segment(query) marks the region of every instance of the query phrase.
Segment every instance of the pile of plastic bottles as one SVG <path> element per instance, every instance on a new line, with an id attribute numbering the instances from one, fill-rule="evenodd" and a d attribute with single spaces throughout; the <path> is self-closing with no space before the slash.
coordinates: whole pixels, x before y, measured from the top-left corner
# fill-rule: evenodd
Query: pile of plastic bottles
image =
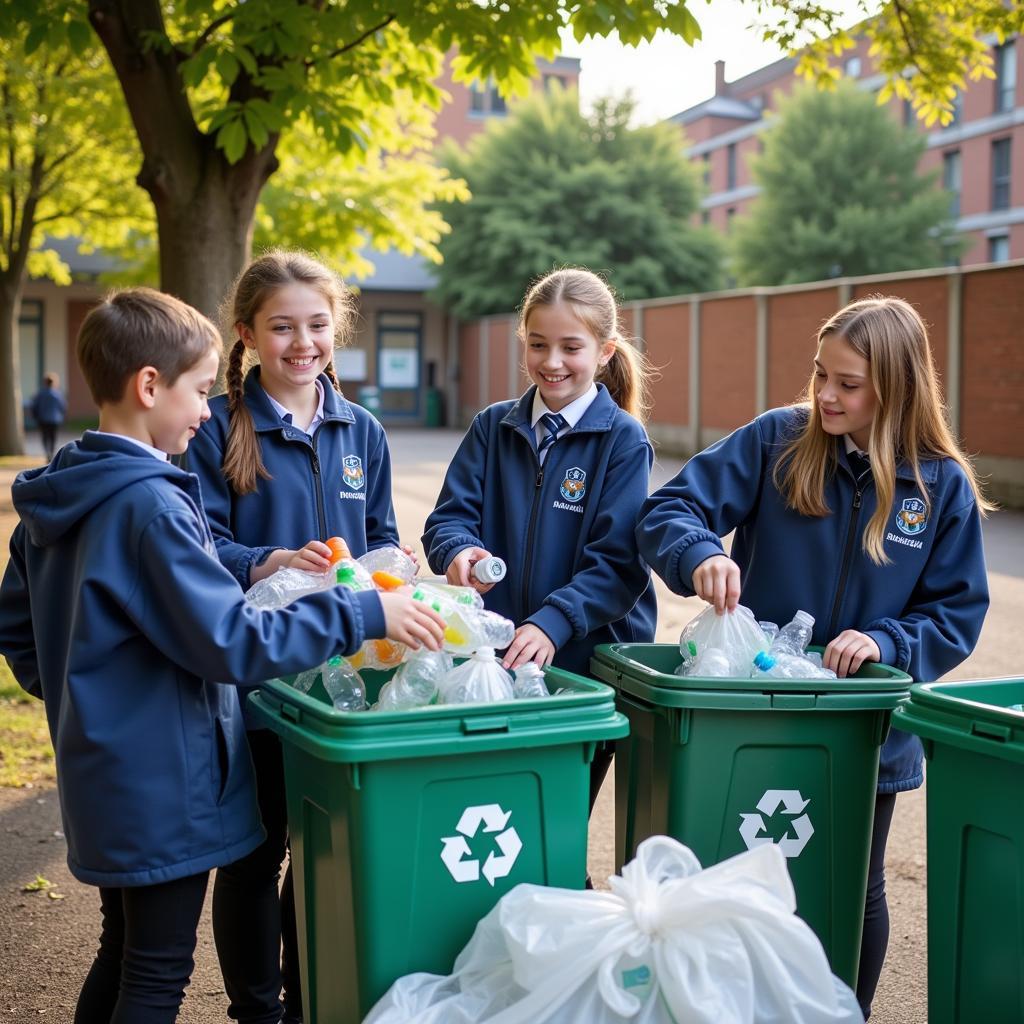
<path id="1" fill-rule="evenodd" d="M 385 684 L 371 710 L 390 711 L 440 704 L 469 703 L 548 697 L 543 670 L 533 662 L 516 670 L 514 678 L 501 665 L 494 650 L 508 648 L 515 636 L 514 623 L 484 608 L 481 596 L 473 588 L 453 586 L 441 580 L 417 580 L 417 564 L 399 548 L 378 548 L 355 560 L 343 538 L 332 538 L 326 542 L 333 552 L 332 566 L 323 574 L 284 568 L 253 585 L 245 595 L 250 602 L 264 608 L 281 608 L 302 595 L 340 585 L 355 591 L 377 589 L 385 592 L 412 585 L 412 597 L 430 606 L 446 621 L 442 651 L 410 650 L 404 645 L 386 639 L 370 640 L 348 658 L 337 657 L 295 676 L 293 687 L 307 693 L 319 678 L 335 709 L 347 711 L 368 710 L 366 687 L 358 671 L 364 669 L 397 669 L 389 682 Z M 501 578 L 493 565 L 488 570 L 488 583 Z M 469 659 L 455 667 L 454 657 Z"/>
<path id="2" fill-rule="evenodd" d="M 749 609 L 739 605 L 735 610 L 718 616 L 713 607 L 707 608 L 684 628 L 680 638 L 681 663 L 675 673 L 682 676 L 740 678 L 836 679 L 836 672 L 823 667 L 820 653 L 806 651 L 811 638 L 815 619 L 806 612 L 799 609 L 790 622 L 781 628 L 774 622 L 758 622 Z"/>

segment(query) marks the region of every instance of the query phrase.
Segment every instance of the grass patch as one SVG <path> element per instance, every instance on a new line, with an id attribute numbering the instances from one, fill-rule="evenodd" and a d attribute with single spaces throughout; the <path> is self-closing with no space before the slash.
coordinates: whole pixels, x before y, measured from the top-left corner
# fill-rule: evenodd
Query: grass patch
<path id="1" fill-rule="evenodd" d="M 52 781 L 55 777 L 54 758 L 43 703 L 24 692 L 14 679 L 6 663 L 0 663 L 0 787 L 21 787 L 29 783 Z"/>

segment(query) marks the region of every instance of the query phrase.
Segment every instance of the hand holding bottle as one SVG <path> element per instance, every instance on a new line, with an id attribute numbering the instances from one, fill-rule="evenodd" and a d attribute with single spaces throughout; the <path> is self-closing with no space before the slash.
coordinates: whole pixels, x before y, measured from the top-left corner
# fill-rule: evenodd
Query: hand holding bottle
<path id="1" fill-rule="evenodd" d="M 401 590 L 379 595 L 384 614 L 386 627 L 386 637 L 390 640 L 405 644 L 412 649 L 418 649 L 422 646 L 432 651 L 440 651 L 445 630 L 445 621 L 440 615 L 423 602 L 414 600 L 406 587 Z"/>
<path id="2" fill-rule="evenodd" d="M 482 582 L 474 575 L 472 570 L 475 563 L 492 557 L 491 553 L 482 547 L 467 547 L 458 552 L 449 564 L 446 574 L 449 583 L 456 586 L 471 587 L 481 594 L 487 593 L 495 584 Z"/>

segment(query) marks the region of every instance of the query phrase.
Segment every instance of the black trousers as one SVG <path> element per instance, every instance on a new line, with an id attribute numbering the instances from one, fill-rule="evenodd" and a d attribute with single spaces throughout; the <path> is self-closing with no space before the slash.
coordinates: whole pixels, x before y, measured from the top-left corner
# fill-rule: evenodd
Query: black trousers
<path id="1" fill-rule="evenodd" d="M 213 929 L 217 952 L 229 1002 L 228 1016 L 245 1024 L 278 1024 L 283 1004 L 288 1014 L 301 1018 L 302 1006 L 293 884 L 290 863 L 278 894 L 282 865 L 288 854 L 287 813 L 281 740 L 270 730 L 251 730 L 247 734 L 256 777 L 258 803 L 267 838 L 262 845 L 242 859 L 218 869 L 213 890 Z"/>
<path id="2" fill-rule="evenodd" d="M 171 1024 L 175 1021 L 194 967 L 196 933 L 208 882 L 207 872 L 166 883 L 142 887 L 100 888 L 102 922 L 99 949 L 81 990 L 74 1020 L 76 1024 Z"/>
<path id="3" fill-rule="evenodd" d="M 39 425 L 45 457 L 48 461 L 52 459 L 55 450 L 58 427 L 58 424 L 53 424 L 41 423 Z"/>
<path id="4" fill-rule="evenodd" d="M 868 1019 L 887 949 L 890 926 L 886 895 L 884 862 L 886 846 L 895 807 L 896 794 L 877 794 L 872 836 L 861 952 L 856 994 L 864 1016 Z"/>

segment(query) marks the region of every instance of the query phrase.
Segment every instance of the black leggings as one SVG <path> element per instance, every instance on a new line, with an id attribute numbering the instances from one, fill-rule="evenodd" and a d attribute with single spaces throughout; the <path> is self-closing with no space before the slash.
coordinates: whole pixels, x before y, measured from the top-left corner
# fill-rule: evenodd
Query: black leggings
<path id="1" fill-rule="evenodd" d="M 100 888 L 102 923 L 99 949 L 81 990 L 74 1019 L 75 1024 L 171 1024 L 175 1021 L 193 970 L 197 928 L 207 887 L 208 872 L 148 887 Z"/>
<path id="2" fill-rule="evenodd" d="M 885 850 L 896 801 L 896 794 L 877 794 L 871 845 L 861 952 L 856 994 L 866 1021 L 870 1015 L 871 1006 L 884 961 L 889 937 L 889 916 L 886 897 L 884 864 Z"/>
<path id="3" fill-rule="evenodd" d="M 41 439 L 45 456 L 48 461 L 52 459 L 56 444 L 58 424 L 53 424 L 41 423 L 39 426 L 41 435 Z"/>
<path id="4" fill-rule="evenodd" d="M 288 1013 L 300 1018 L 302 1010 L 294 895 L 290 862 L 279 894 L 280 869 L 287 855 L 287 811 L 281 742 L 271 730 L 251 730 L 247 735 L 255 771 L 259 809 L 268 836 L 262 845 L 242 859 L 218 869 L 213 890 L 213 928 L 217 952 L 229 1002 L 228 1016 L 246 1024 L 278 1024 L 282 1000 Z"/>

